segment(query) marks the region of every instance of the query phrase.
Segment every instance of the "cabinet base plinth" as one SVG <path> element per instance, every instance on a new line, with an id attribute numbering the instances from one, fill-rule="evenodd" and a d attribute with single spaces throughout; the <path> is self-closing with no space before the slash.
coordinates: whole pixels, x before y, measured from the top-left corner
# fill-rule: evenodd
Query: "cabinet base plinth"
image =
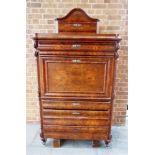
<path id="1" fill-rule="evenodd" d="M 99 147 L 100 145 L 100 141 L 98 140 L 93 140 L 92 143 L 92 147 Z"/>
<path id="2" fill-rule="evenodd" d="M 59 148 L 61 145 L 61 140 L 59 139 L 53 139 L 53 147 L 55 148 Z"/>

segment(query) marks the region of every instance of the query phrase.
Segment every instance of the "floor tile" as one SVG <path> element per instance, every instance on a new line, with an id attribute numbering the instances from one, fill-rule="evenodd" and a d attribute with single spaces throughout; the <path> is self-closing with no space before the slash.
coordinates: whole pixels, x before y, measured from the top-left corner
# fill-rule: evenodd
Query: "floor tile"
<path id="1" fill-rule="evenodd" d="M 91 155 L 97 155 L 97 150 L 96 150 L 92 148 L 91 149 L 85 148 L 71 148 L 69 149 L 65 148 L 62 148 L 58 149 L 53 149 L 52 151 L 52 155 L 88 155 L 86 154 Z"/>

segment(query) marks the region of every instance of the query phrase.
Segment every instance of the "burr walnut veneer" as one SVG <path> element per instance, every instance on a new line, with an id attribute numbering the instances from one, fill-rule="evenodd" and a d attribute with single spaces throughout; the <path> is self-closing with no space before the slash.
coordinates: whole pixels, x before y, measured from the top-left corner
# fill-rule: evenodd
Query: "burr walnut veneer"
<path id="1" fill-rule="evenodd" d="M 58 34 L 35 34 L 34 40 L 35 42 L 34 46 L 36 50 L 35 55 L 37 58 L 39 93 L 41 124 L 41 137 L 43 142 L 45 143 L 47 138 L 54 138 L 53 147 L 59 147 L 61 140 L 66 139 L 92 140 L 92 145 L 95 147 L 99 145 L 99 140 L 104 140 L 107 146 L 111 139 L 111 128 L 112 112 L 114 93 L 114 84 L 116 60 L 118 57 L 117 51 L 119 48 L 120 37 L 115 34 L 97 34 L 97 25 L 98 19 L 91 18 L 81 9 L 76 8 L 70 11 L 65 17 L 57 19 L 58 23 Z"/>

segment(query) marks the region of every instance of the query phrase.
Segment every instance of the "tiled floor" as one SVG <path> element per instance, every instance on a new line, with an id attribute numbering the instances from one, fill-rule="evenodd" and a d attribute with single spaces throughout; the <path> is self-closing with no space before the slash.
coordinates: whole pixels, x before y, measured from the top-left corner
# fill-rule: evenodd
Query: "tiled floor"
<path id="1" fill-rule="evenodd" d="M 83 155 L 127 155 L 128 153 L 128 135 L 127 126 L 128 125 L 119 127 L 115 126 L 112 127 L 112 137 L 113 135 L 112 141 L 109 147 L 105 147 L 104 142 L 101 142 L 101 146 L 98 148 L 92 148 L 91 145 L 91 141 L 66 141 L 61 148 L 52 148 L 52 140 L 48 139 L 45 146 L 43 145 L 42 144 L 39 136 L 40 130 L 40 125 L 38 124 L 29 124 L 28 122 L 27 127 L 27 154 L 25 155 L 80 155 L 78 154 Z"/>

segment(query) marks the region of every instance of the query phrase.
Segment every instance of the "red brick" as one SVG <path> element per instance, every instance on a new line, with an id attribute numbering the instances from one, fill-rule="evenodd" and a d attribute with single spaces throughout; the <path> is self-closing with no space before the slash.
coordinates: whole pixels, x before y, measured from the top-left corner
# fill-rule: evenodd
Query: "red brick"
<path id="1" fill-rule="evenodd" d="M 119 9 L 122 8 L 122 4 L 108 4 L 108 8 L 115 8 Z"/>
<path id="2" fill-rule="evenodd" d="M 34 8 L 41 8 L 41 3 L 31 3 L 31 5 L 30 6 Z"/>
<path id="3" fill-rule="evenodd" d="M 54 21 L 52 20 L 48 20 L 48 24 L 54 24 Z"/>
<path id="4" fill-rule="evenodd" d="M 83 3 L 84 4 L 77 4 L 77 7 L 82 8 L 87 8 L 85 9 L 90 8 L 91 8 L 91 4 L 87 4 Z"/>
<path id="5" fill-rule="evenodd" d="M 110 3 L 112 1 L 110 0 L 104 0 L 104 3 Z"/>
<path id="6" fill-rule="evenodd" d="M 107 30 L 119 30 L 121 28 L 118 26 L 107 26 Z"/>
<path id="7" fill-rule="evenodd" d="M 121 20 L 121 15 L 110 15 L 109 14 L 108 19 L 113 20 Z"/>
<path id="8" fill-rule="evenodd" d="M 104 4 L 92 4 L 92 8 L 95 9 L 99 9 L 97 8 L 101 9 L 106 8 L 106 5 Z"/>

